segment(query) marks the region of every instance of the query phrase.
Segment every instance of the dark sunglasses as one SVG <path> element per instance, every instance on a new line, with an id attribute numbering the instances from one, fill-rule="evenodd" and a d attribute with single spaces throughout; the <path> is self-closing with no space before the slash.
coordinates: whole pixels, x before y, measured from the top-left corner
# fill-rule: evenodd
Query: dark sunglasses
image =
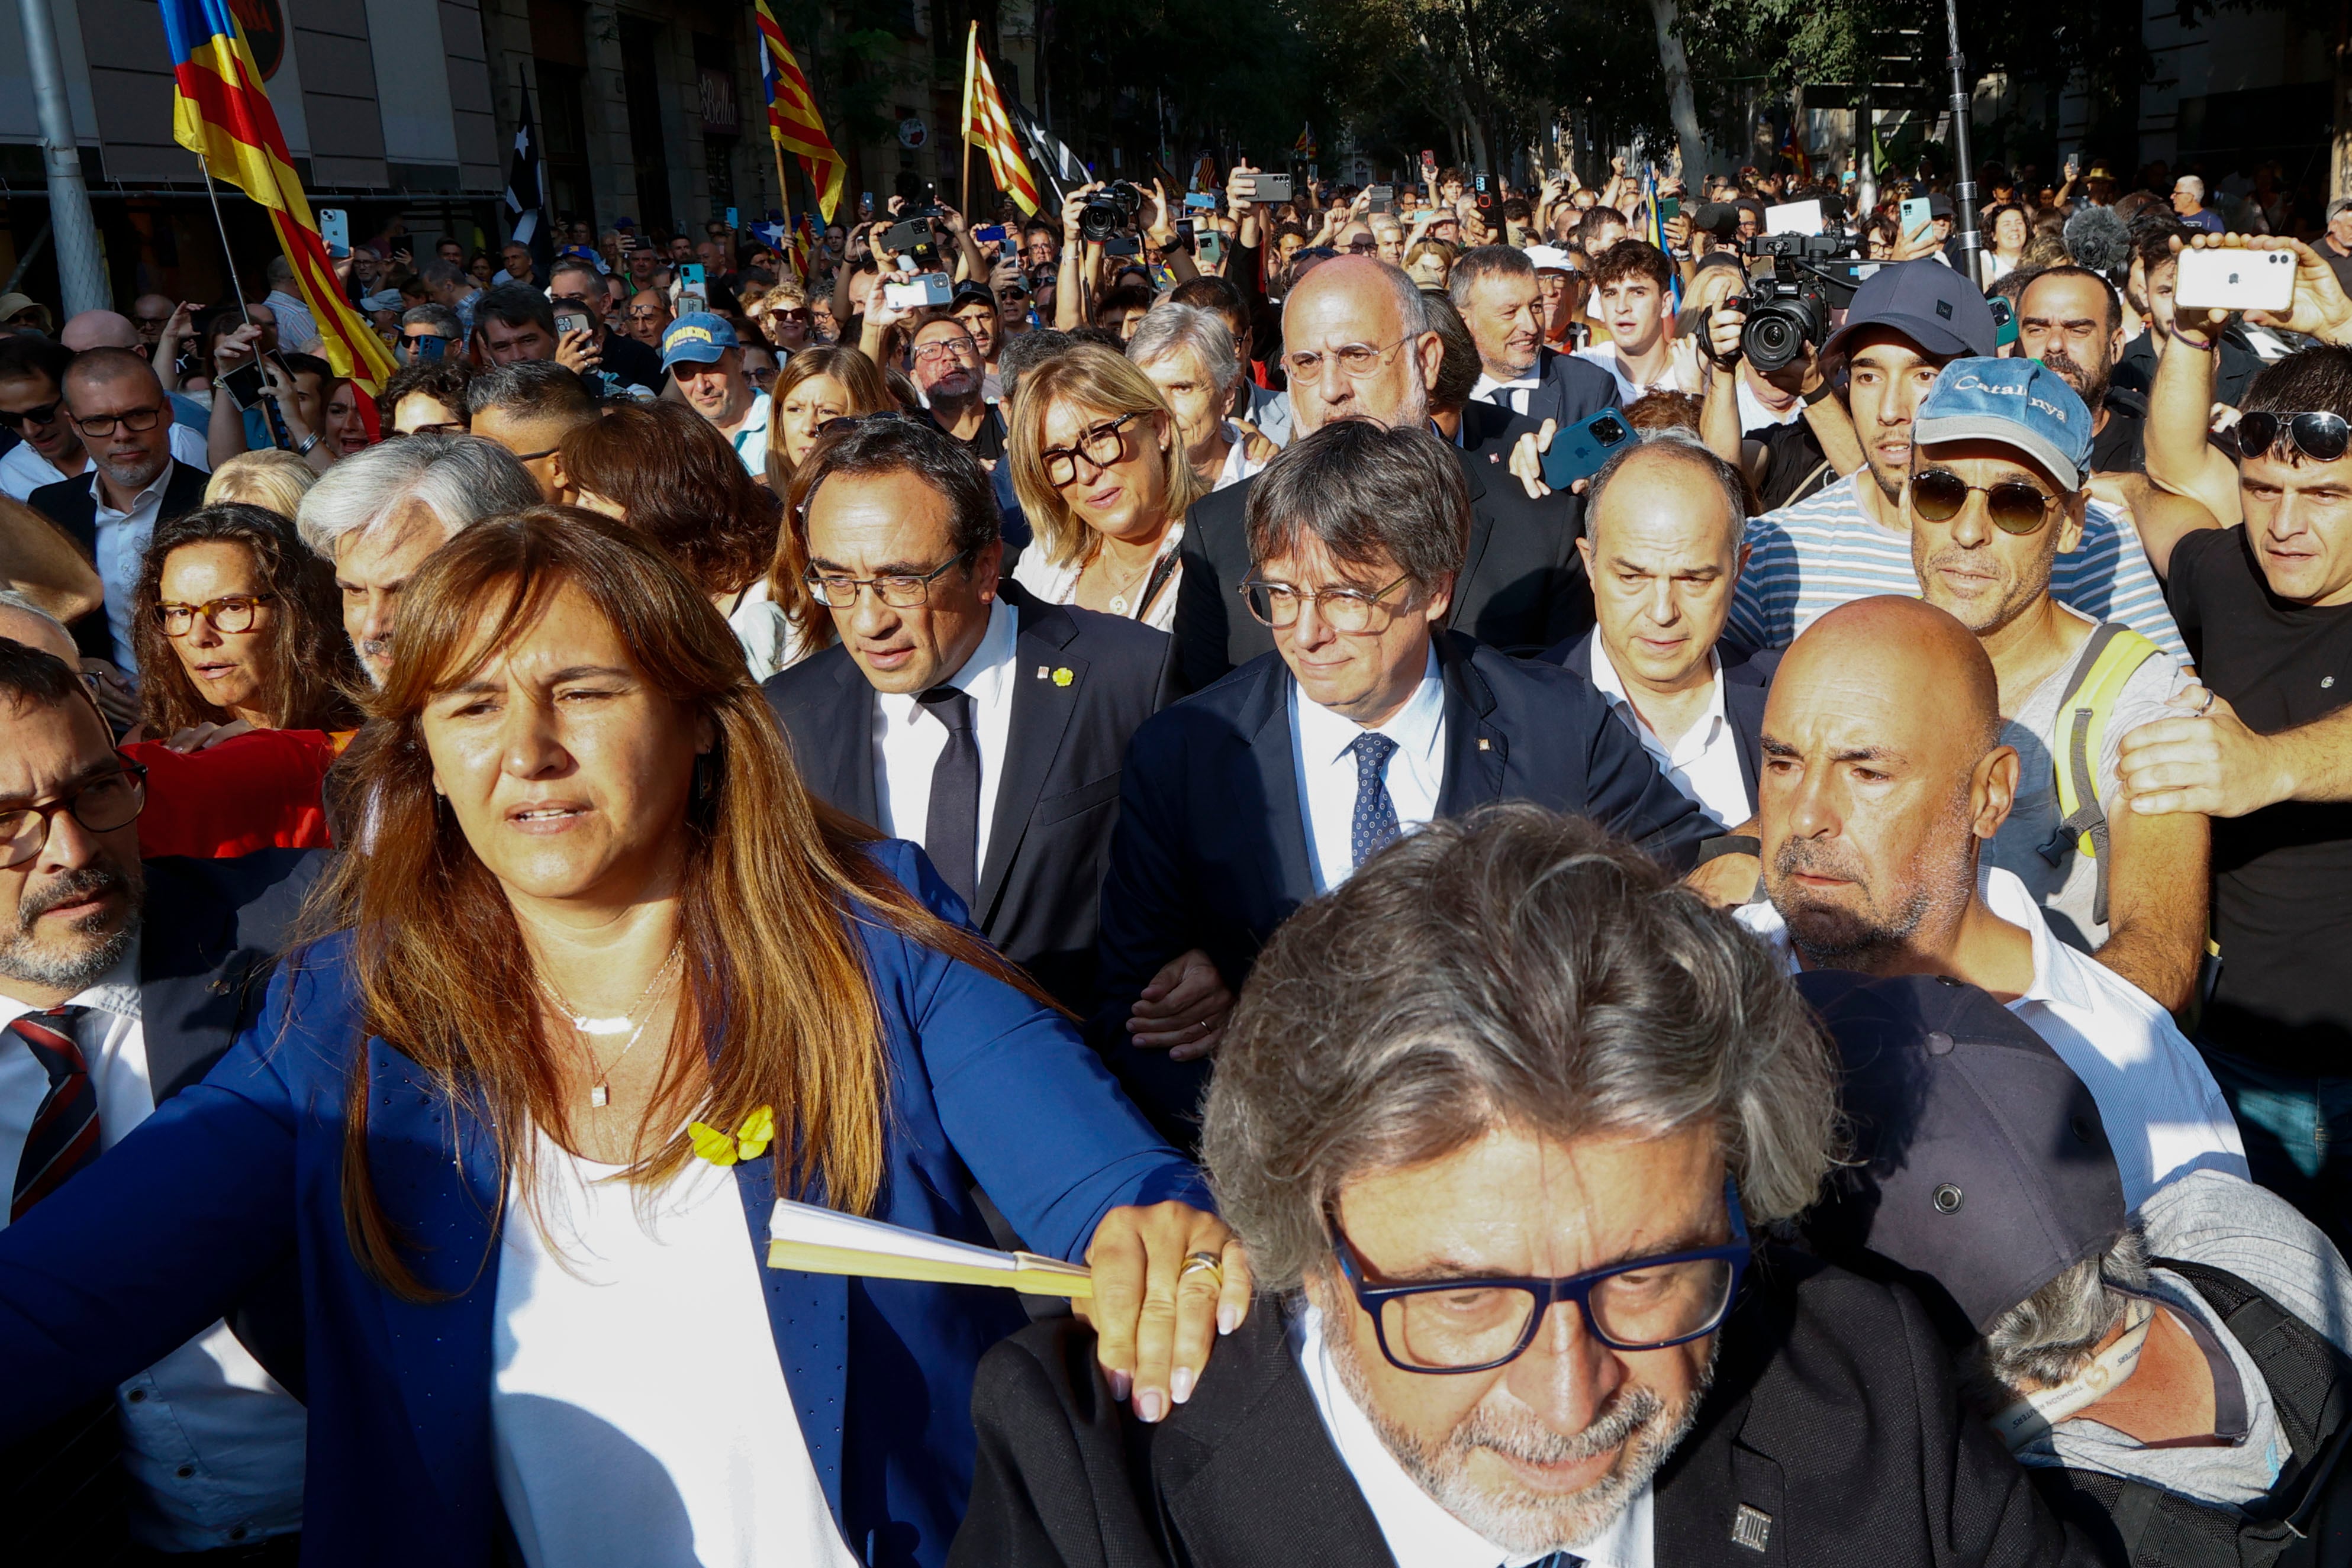
<path id="1" fill-rule="evenodd" d="M 2344 417 L 2329 412 L 2270 413 L 2259 412 L 2244 413 L 2235 425 L 2241 457 L 2269 454 L 2284 436 L 2290 450 L 2320 462 L 2332 462 L 2344 456 L 2352 441 L 2352 427 Z"/>
<path id="2" fill-rule="evenodd" d="M 19 412 L 0 410 L 0 424 L 13 430 L 20 428 L 27 423 L 38 425 L 47 425 L 56 419 L 61 400 L 52 400 L 52 402 Z"/>
<path id="3" fill-rule="evenodd" d="M 1942 468 L 1927 468 L 1916 473 L 1909 481 L 1912 504 L 1919 516 L 1931 522 L 1943 523 L 1959 515 L 1973 492 L 1985 495 L 1989 518 L 2000 531 L 2020 536 L 2032 534 L 2042 527 L 2057 497 L 2021 479 L 2002 480 L 1990 486 L 1971 486 L 1959 475 Z"/>

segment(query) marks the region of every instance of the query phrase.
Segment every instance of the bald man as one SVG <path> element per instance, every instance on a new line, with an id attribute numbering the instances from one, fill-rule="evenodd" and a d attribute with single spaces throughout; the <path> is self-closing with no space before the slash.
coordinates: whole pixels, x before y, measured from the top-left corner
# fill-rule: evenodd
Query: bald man
<path id="1" fill-rule="evenodd" d="M 59 341 L 77 352 L 100 348 L 141 349 L 145 345 L 135 325 L 127 318 L 112 310 L 94 309 L 78 314 L 68 320 L 58 334 Z"/>
<path id="2" fill-rule="evenodd" d="M 2097 1097 L 2131 1207 L 2171 1177 L 2202 1167 L 2246 1176 L 2242 1140 L 2209 1070 L 2164 1010 L 2137 988 L 2053 936 L 2038 904 L 2011 872 L 1979 866 L 1982 848 L 1998 834 L 2018 792 L 2019 752 L 2001 741 L 1998 677 L 1979 641 L 1951 614 L 1917 601 L 1882 596 L 1853 601 L 1822 616 L 1789 649 L 1773 680 L 1764 719 L 1759 832 L 1769 904 L 1743 907 L 1737 917 L 1780 947 L 1795 969 L 1843 968 L 1878 976 L 1936 973 L 1986 988 L 2042 1036 Z"/>
<path id="3" fill-rule="evenodd" d="M 1417 286 L 1402 270 L 1371 256 L 1346 256 L 1322 263 L 1294 286 L 1284 304 L 1283 344 L 1296 439 L 1340 419 L 1359 418 L 1396 428 L 1427 428 L 1444 350 Z M 1498 453 L 1484 458 L 1452 446 L 1471 494 L 1472 525 L 1450 614 L 1450 628 L 1512 653 L 1533 653 L 1580 633 L 1591 625 L 1590 606 L 1574 546 L 1577 511 L 1568 496 L 1532 498 L 1502 466 Z M 1175 622 L 1180 674 L 1187 688 L 1200 691 L 1232 669 L 1275 650 L 1271 632 L 1244 610 L 1238 587 L 1254 573 L 1244 517 L 1250 480 L 1203 497 L 1188 513 Z"/>

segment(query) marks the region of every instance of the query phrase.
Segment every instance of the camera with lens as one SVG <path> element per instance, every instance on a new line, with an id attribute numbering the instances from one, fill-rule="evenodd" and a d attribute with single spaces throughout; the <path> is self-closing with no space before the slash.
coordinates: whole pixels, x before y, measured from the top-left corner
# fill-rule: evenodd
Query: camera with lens
<path id="1" fill-rule="evenodd" d="M 1079 220 L 1080 237 L 1088 243 L 1102 243 L 1121 228 L 1134 222 L 1141 208 L 1145 193 L 1131 182 L 1118 181 L 1087 195 L 1082 204 Z"/>
<path id="2" fill-rule="evenodd" d="M 1745 316 L 1740 350 L 1759 373 L 1769 374 L 1801 359 L 1809 344 L 1816 348 L 1830 335 L 1832 311 L 1850 304 L 1860 280 L 1849 260 L 1850 242 L 1841 230 L 1821 235 L 1781 234 L 1759 235 L 1746 241 L 1742 248 L 1749 256 L 1771 257 L 1771 271 L 1752 276 L 1741 304 Z"/>

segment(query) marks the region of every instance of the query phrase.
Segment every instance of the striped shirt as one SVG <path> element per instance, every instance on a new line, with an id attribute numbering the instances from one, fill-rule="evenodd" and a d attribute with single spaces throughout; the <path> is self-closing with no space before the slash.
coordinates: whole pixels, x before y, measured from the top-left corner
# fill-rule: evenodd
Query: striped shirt
<path id="1" fill-rule="evenodd" d="M 1784 647 L 1821 615 L 1847 601 L 1874 595 L 1920 596 L 1907 535 L 1881 528 L 1863 511 L 1856 485 L 1870 481 L 1865 469 L 1799 503 L 1749 520 L 1746 537 L 1750 551 L 1724 632 L 1726 640 L 1751 650 Z M 2120 621 L 2184 663 L 2189 655 L 2128 514 L 2093 499 L 2077 549 L 2054 559 L 2050 584 L 2053 598 L 2096 621 Z"/>

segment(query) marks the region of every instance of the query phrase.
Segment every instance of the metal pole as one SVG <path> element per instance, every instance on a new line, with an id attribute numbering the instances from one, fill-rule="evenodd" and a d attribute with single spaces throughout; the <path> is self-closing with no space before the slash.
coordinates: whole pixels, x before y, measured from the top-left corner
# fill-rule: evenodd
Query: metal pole
<path id="1" fill-rule="evenodd" d="M 19 0 L 20 22 L 28 57 L 44 152 L 50 219 L 55 236 L 63 316 L 68 319 L 83 311 L 110 308 L 111 299 L 94 218 L 83 178 L 64 73 L 59 56 L 49 0 Z"/>
<path id="2" fill-rule="evenodd" d="M 1982 246 L 1979 225 L 1978 196 L 1970 137 L 1971 94 L 1959 39 L 1956 0 L 1945 0 L 1949 42 L 1948 60 L 1952 89 L 1953 145 L 1958 174 L 1953 192 L 1964 275 L 1969 281 L 1981 287 L 1980 256 Z"/>

